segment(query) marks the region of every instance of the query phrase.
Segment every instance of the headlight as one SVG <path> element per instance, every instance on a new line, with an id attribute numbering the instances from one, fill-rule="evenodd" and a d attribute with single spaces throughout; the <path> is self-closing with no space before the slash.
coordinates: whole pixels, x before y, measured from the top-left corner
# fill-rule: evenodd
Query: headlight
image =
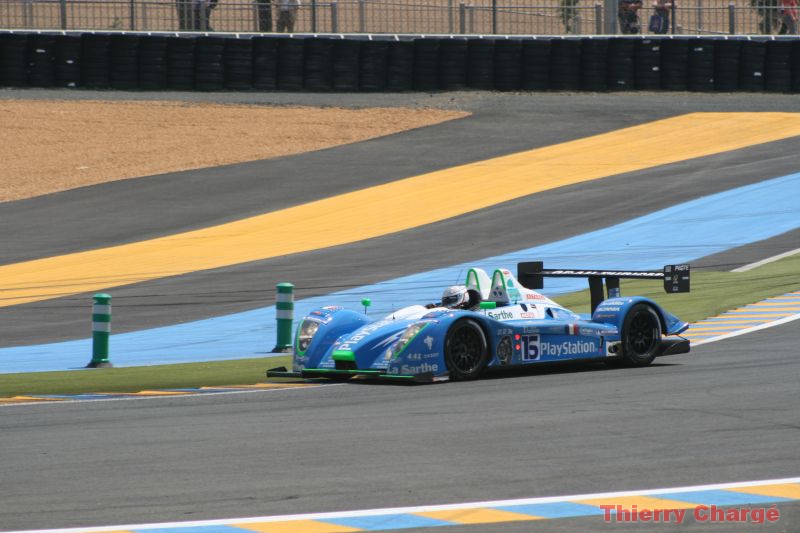
<path id="1" fill-rule="evenodd" d="M 320 323 L 313 320 L 305 319 L 299 326 L 296 337 L 296 350 L 299 355 L 303 355 L 308 348 L 314 336 L 319 329 Z"/>
<path id="2" fill-rule="evenodd" d="M 399 355 L 405 348 L 428 324 L 426 321 L 422 323 L 416 323 L 408 326 L 401 336 L 390 349 L 392 359 L 397 358 Z"/>

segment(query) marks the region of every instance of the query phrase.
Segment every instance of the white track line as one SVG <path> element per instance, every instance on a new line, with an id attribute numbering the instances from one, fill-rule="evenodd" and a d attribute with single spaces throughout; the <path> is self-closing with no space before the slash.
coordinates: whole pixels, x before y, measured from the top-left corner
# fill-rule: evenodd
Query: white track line
<path id="1" fill-rule="evenodd" d="M 372 516 L 492 507 L 552 503 L 568 501 L 636 496 L 665 495 L 673 493 L 740 488 L 793 483 L 800 483 L 800 477 L 691 486 L 683 487 L 596 493 L 551 497 L 539 497 L 535 498 L 438 505 L 318 513 L 269 516 L 229 519 L 183 522 L 172 522 L 94 527 L 11 531 L 5 533 L 76 533 L 142 530 L 166 528 L 212 526 L 245 524 L 259 522 L 278 522 L 300 520 L 321 520 L 337 518 Z"/>
<path id="2" fill-rule="evenodd" d="M 731 270 L 731 272 L 745 272 L 763 265 L 800 253 L 800 248 L 790 251 L 771 257 Z"/>

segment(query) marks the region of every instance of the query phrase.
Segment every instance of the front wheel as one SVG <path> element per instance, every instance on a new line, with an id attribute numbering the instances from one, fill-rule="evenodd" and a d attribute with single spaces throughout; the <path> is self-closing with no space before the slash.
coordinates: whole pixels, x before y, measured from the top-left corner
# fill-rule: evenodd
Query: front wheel
<path id="1" fill-rule="evenodd" d="M 623 324 L 622 334 L 623 346 L 623 360 L 627 366 L 645 366 L 650 364 L 656 355 L 661 342 L 661 331 L 660 322 L 657 312 L 649 305 L 641 303 L 632 307 L 627 314 Z"/>
<path id="2" fill-rule="evenodd" d="M 450 329 L 445 340 L 445 361 L 451 377 L 456 380 L 466 380 L 473 379 L 479 376 L 488 363 L 488 354 L 486 337 L 481 327 L 474 320 L 468 319 L 458 320 Z"/>

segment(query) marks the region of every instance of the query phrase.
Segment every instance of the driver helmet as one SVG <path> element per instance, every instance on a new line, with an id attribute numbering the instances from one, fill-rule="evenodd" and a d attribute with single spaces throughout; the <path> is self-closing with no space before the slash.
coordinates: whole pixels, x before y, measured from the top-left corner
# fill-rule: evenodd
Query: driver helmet
<path id="1" fill-rule="evenodd" d="M 453 309 L 467 306 L 469 298 L 467 288 L 459 285 L 460 286 L 451 286 L 446 288 L 443 292 L 441 306 Z"/>

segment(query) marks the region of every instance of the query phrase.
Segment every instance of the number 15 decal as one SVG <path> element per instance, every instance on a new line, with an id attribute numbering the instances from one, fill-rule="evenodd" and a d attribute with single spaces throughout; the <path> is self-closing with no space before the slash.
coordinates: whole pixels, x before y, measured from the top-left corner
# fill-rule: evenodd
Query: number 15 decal
<path id="1" fill-rule="evenodd" d="M 522 361 L 529 361 L 538 360 L 540 356 L 540 340 L 539 335 L 526 335 L 521 338 Z"/>

